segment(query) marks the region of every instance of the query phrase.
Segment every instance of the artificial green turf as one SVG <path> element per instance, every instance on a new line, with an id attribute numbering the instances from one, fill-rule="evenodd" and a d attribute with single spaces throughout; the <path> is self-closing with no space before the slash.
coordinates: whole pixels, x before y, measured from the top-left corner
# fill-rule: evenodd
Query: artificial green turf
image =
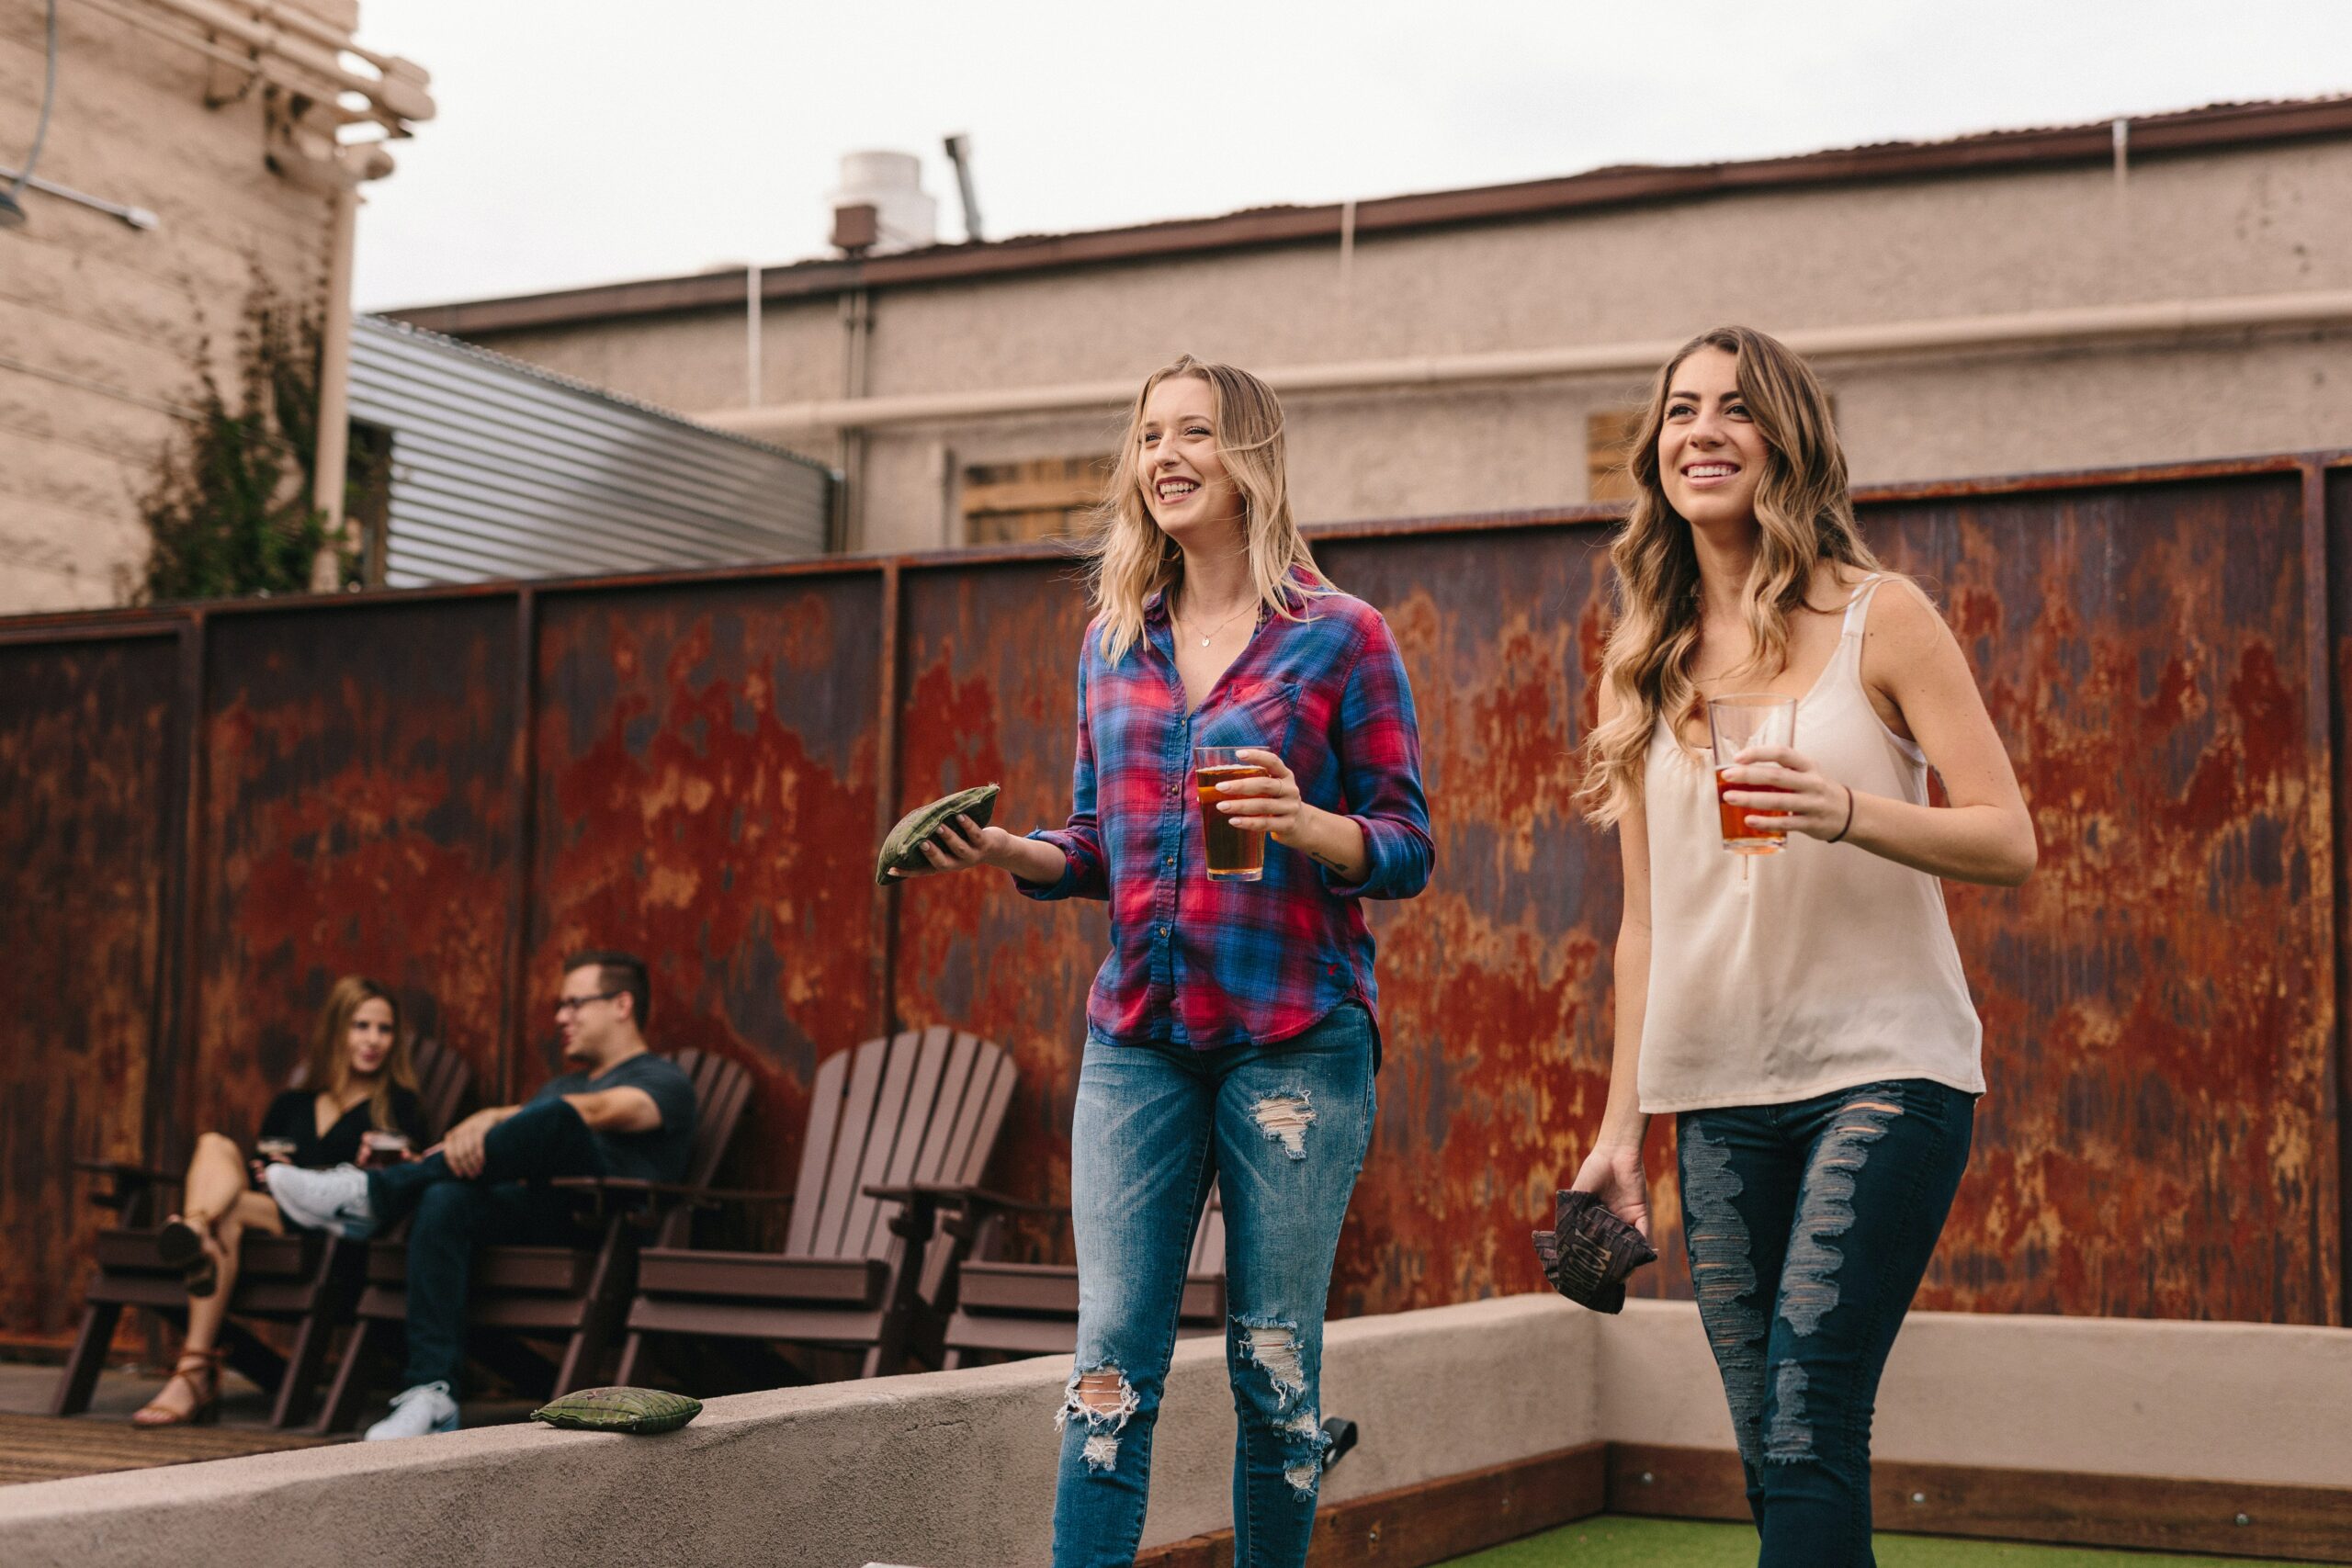
<path id="1" fill-rule="evenodd" d="M 1601 1516 L 1453 1561 L 1446 1568 L 1752 1568 L 1757 1548 L 1754 1529 L 1743 1525 Z M 1872 1543 L 1881 1568 L 2263 1568 L 2256 1560 L 2166 1555 L 1880 1533 Z"/>

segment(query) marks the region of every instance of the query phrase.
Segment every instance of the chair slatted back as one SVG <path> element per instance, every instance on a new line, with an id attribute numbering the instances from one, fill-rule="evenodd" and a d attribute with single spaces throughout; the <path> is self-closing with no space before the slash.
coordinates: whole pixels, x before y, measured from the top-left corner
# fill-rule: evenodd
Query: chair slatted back
<path id="1" fill-rule="evenodd" d="M 687 1076 L 695 1095 L 696 1124 L 684 1182 L 689 1186 L 709 1187 L 728 1150 L 749 1100 L 752 1076 L 742 1066 L 717 1054 L 686 1048 L 672 1055 L 671 1060 Z"/>
<path id="2" fill-rule="evenodd" d="M 427 1135 L 437 1139 L 448 1131 L 472 1084 L 473 1073 L 469 1064 L 458 1054 L 433 1038 L 416 1040 L 412 1053 Z"/>
<path id="3" fill-rule="evenodd" d="M 813 1102 L 786 1245 L 788 1256 L 888 1259 L 902 1244 L 888 1225 L 899 1206 L 865 1194 L 867 1184 L 976 1183 L 995 1146 L 1013 1089 L 1013 1066 L 1000 1046 L 967 1033 L 935 1025 L 867 1042 L 820 1064 L 813 1088 Z M 944 1266 L 944 1248 L 934 1248 L 926 1259 L 926 1275 Z"/>
<path id="4" fill-rule="evenodd" d="M 689 1048 L 673 1053 L 670 1059 L 687 1076 L 695 1095 L 696 1122 L 684 1182 L 699 1188 L 711 1185 L 746 1109 L 752 1087 L 751 1074 L 742 1066 L 717 1054 Z M 684 1246 L 691 1236 L 695 1210 L 683 1203 L 668 1212 L 656 1228 L 654 1246 Z"/>

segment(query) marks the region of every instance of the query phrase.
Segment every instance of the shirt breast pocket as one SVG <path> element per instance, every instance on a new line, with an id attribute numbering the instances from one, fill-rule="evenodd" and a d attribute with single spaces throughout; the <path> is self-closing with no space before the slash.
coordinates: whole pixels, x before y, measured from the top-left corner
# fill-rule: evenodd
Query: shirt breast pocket
<path id="1" fill-rule="evenodd" d="M 1195 727 L 1193 739 L 1196 746 L 1263 748 L 1287 759 L 1301 694 L 1297 682 L 1263 682 L 1222 702 Z"/>

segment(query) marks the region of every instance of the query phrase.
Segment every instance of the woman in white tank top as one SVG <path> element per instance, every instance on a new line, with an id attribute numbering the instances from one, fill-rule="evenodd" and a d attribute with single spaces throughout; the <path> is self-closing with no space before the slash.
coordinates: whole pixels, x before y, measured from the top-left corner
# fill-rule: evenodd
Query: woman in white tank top
<path id="1" fill-rule="evenodd" d="M 1661 370 L 1629 463 L 1637 494 L 1612 550 L 1620 596 L 1580 800 L 1595 821 L 1618 827 L 1626 886 L 1616 958 L 1616 1042 L 1608 1109 L 1575 1184 L 1647 1233 L 1650 1219 L 1641 1153 L 1650 1114 L 1677 1115 L 1685 1234 L 1702 1318 L 1724 1379 L 1766 1568 L 1871 1565 L 1869 1431 L 1879 1375 L 1957 1190 L 1982 1078 L 1978 1022 L 1944 911 L 1939 879 L 2016 886 L 2033 870 L 2036 840 L 2013 771 L 1957 641 L 1916 586 L 1883 572 L 1857 533 L 1826 396 L 1804 362 L 1762 333 L 1724 327 L 1694 338 Z M 1796 698 L 1794 743 L 1710 758 L 1705 700 L 1739 692 Z M 1786 832 L 1781 852 L 1747 857 L 1724 851 L 1713 764 L 1721 763 L 1750 830 Z M 1928 804 L 1928 768 L 1941 776 L 1947 805 Z"/>

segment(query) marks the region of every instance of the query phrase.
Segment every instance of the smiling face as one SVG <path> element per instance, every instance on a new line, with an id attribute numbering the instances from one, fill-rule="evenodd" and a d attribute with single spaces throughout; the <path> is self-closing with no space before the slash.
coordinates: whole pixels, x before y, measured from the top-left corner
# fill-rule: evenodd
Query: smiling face
<path id="1" fill-rule="evenodd" d="M 1720 348 L 1705 347 L 1690 354 L 1674 369 L 1657 444 L 1659 483 L 1675 512 L 1697 529 L 1753 523 L 1756 496 L 1770 450 L 1754 423 L 1738 386 L 1736 356 Z"/>
<path id="2" fill-rule="evenodd" d="M 628 1012 L 628 1001 L 605 985 L 602 965 L 589 963 L 565 973 L 556 1010 L 556 1021 L 560 1031 L 563 1058 L 573 1066 L 590 1066 L 601 1062 L 611 1049 Z"/>
<path id="3" fill-rule="evenodd" d="M 1148 396 L 1137 432 L 1136 473 L 1148 513 L 1163 531 L 1181 545 L 1195 548 L 1225 531 L 1238 536 L 1244 513 L 1243 500 L 1218 450 L 1214 393 L 1209 382 L 1196 376 L 1172 376 L 1158 383 Z"/>
<path id="4" fill-rule="evenodd" d="M 349 1073 L 356 1078 L 372 1077 L 382 1070 L 394 1046 L 395 1021 L 391 1003 L 379 997 L 365 1000 L 355 1011 L 346 1031 L 345 1043 Z"/>

